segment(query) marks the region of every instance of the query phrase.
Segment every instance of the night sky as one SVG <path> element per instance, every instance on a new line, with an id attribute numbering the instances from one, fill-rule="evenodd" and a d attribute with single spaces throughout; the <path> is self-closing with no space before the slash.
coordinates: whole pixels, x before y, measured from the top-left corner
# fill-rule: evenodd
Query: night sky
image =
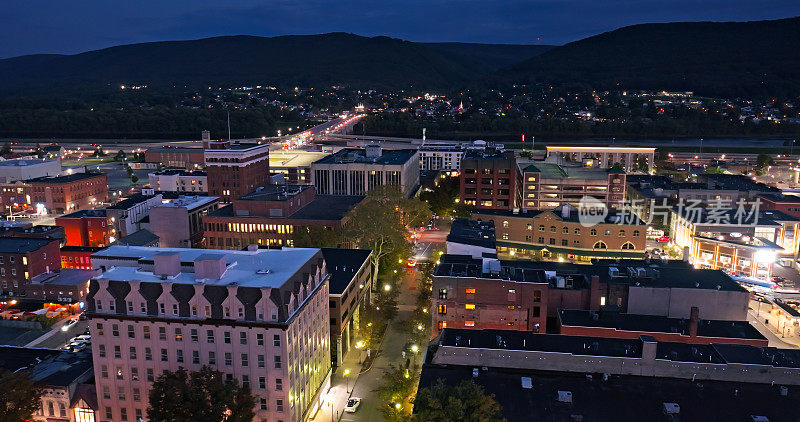
<path id="1" fill-rule="evenodd" d="M 0 13 L 0 57 L 39 53 L 74 53 L 121 44 L 151 41 L 189 39 L 221 35 L 243 34 L 269 36 L 289 34 L 311 34 L 337 31 L 350 32 L 366 36 L 385 35 L 416 41 L 453 41 L 495 43 L 561 44 L 630 24 L 656 22 L 711 20 L 715 21 L 775 19 L 800 15 L 800 0 L 460 0 L 339 0 L 117 0 L 4 0 Z"/>

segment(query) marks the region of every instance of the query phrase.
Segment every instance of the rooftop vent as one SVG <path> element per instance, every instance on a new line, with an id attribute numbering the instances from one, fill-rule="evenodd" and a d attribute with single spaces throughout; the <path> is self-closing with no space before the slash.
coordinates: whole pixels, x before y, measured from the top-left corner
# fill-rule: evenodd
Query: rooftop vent
<path id="1" fill-rule="evenodd" d="M 680 412 L 680 406 L 676 403 L 663 403 L 663 413 L 667 415 L 678 415 Z"/>
<path id="2" fill-rule="evenodd" d="M 573 401 L 572 391 L 558 391 L 557 394 L 557 400 L 562 403 L 566 403 L 571 404 Z"/>

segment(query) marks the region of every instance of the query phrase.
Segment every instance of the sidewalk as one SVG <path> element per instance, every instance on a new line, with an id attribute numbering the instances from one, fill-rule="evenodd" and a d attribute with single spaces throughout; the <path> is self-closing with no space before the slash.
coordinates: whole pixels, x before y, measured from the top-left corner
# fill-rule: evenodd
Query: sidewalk
<path id="1" fill-rule="evenodd" d="M 318 422 L 337 421 L 341 418 L 346 402 L 351 395 L 346 390 L 352 391 L 359 377 L 359 372 L 361 365 L 359 362 L 359 356 L 364 352 L 354 348 L 344 355 L 342 363 L 332 375 L 331 383 L 331 387 L 328 393 L 324 404 L 319 410 L 314 418 L 308 420 Z M 349 369 L 349 375 L 345 379 L 344 372 Z"/>
<path id="2" fill-rule="evenodd" d="M 376 390 L 382 385 L 384 372 L 392 365 L 404 364 L 405 360 L 402 356 L 402 350 L 408 339 L 407 334 L 402 330 L 401 323 L 410 316 L 415 308 L 415 297 L 417 293 L 418 273 L 414 271 L 408 273 L 396 287 L 401 290 L 398 299 L 398 316 L 390 322 L 385 334 L 381 349 L 370 370 L 362 374 L 353 388 L 352 396 L 362 398 L 361 404 L 357 412 L 352 414 L 346 414 L 339 420 L 346 421 L 379 421 L 385 419 L 380 408 L 382 404 Z M 420 345 L 421 349 L 425 345 Z M 417 356 L 418 361 L 421 356 Z"/>
<path id="3" fill-rule="evenodd" d="M 783 334 L 781 328 L 776 324 L 779 320 L 779 316 L 768 311 L 768 305 L 762 305 L 761 313 L 758 310 L 758 304 L 751 301 L 748 311 L 748 319 L 754 327 L 766 337 L 768 338 L 770 347 L 789 348 L 796 348 L 800 347 L 800 337 L 793 333 L 794 329 L 788 329 Z"/>

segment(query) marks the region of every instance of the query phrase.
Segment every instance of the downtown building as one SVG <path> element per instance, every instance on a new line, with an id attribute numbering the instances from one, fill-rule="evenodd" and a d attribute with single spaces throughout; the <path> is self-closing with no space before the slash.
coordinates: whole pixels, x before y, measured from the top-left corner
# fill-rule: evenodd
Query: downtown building
<path id="1" fill-rule="evenodd" d="M 220 202 L 227 203 L 258 188 L 269 184 L 269 143 L 259 144 L 232 142 L 228 140 L 213 141 L 204 139 L 204 150 L 208 190 L 209 195 L 220 197 Z"/>
<path id="2" fill-rule="evenodd" d="M 7 213 L 20 212 L 42 212 L 58 214 L 62 214 L 90 208 L 108 201 L 108 192 L 107 175 L 102 172 L 74 173 L 60 176 L 42 177 L 0 185 L 0 209 Z"/>
<path id="3" fill-rule="evenodd" d="M 93 255 L 92 264 L 105 272 L 91 281 L 87 310 L 92 331 L 92 348 L 99 415 L 97 421 L 134 421 L 145 417 L 147 398 L 153 382 L 163 371 L 180 369 L 198 370 L 205 364 L 250 387 L 256 399 L 255 421 L 303 421 L 321 405 L 321 395 L 330 384 L 330 325 L 328 319 L 329 276 L 321 250 L 311 248 L 283 249 L 250 249 L 245 251 L 227 251 L 195 249 L 112 246 Z"/>
<path id="4" fill-rule="evenodd" d="M 148 174 L 148 179 L 151 188 L 158 192 L 162 191 L 195 194 L 208 192 L 208 180 L 206 172 L 201 170 L 169 169 L 166 169 Z"/>
<path id="5" fill-rule="evenodd" d="M 626 173 L 618 169 L 590 168 L 577 166 L 564 166 L 552 163 L 540 162 L 521 165 L 521 193 L 522 209 L 529 210 L 552 209 L 562 204 L 569 204 L 573 206 L 578 206 L 584 197 L 593 198 L 604 204 L 610 209 L 617 209 L 621 207 L 625 198 L 626 178 Z"/>
<path id="6" fill-rule="evenodd" d="M 413 195 L 419 184 L 420 171 L 418 150 L 412 149 L 384 150 L 378 145 L 368 145 L 363 149 L 347 148 L 325 157 L 315 162 L 311 165 L 313 184 L 318 194 L 323 195 L 364 195 L 373 188 L 390 185 L 397 186 L 404 195 L 409 196 Z"/>
<path id="7" fill-rule="evenodd" d="M 203 219 L 205 242 L 206 247 L 231 250 L 240 250 L 250 245 L 277 246 L 294 246 L 294 231 L 306 230 L 310 227 L 337 228 L 349 221 L 348 212 L 363 200 L 365 196 L 353 195 L 318 195 L 314 186 L 306 185 L 265 185 L 248 194 L 235 199 L 232 203 L 207 214 Z"/>
<path id="8" fill-rule="evenodd" d="M 515 157 L 513 152 L 489 148 L 485 149 L 472 149 L 467 151 L 461 160 L 461 170 L 459 175 L 460 185 L 460 197 L 463 204 L 472 206 L 479 210 L 485 209 L 512 210 L 519 207 L 518 179 L 519 175 Z"/>

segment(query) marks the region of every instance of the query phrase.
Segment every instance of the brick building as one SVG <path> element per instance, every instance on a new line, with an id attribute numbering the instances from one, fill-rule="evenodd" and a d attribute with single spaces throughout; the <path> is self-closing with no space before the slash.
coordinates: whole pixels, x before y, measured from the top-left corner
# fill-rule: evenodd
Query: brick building
<path id="1" fill-rule="evenodd" d="M 39 203 L 43 204 L 48 212 L 57 214 L 90 208 L 108 201 L 108 186 L 106 173 L 86 172 L 53 177 L 46 177 L 28 180 L 26 184 L 28 185 L 31 199 L 30 204 L 34 206 Z"/>
<path id="2" fill-rule="evenodd" d="M 464 204 L 473 206 L 477 209 L 490 209 L 511 210 L 519 206 L 518 189 L 518 169 L 513 152 L 496 150 L 488 148 L 484 150 L 471 149 L 466 152 L 461 160 L 460 185 L 460 198 Z"/>
<path id="3" fill-rule="evenodd" d="M 312 226 L 334 228 L 346 223 L 348 211 L 363 200 L 363 196 L 316 195 L 314 186 L 305 185 L 267 185 L 237 199 L 233 203 L 208 214 L 203 220 L 205 227 L 205 246 L 212 248 L 238 250 L 252 244 L 264 245 L 293 246 L 293 232 Z"/>
<path id="4" fill-rule="evenodd" d="M 14 296 L 20 293 L 21 289 L 35 277 L 61 268 L 60 262 L 59 240 L 44 238 L 0 237 L 0 286 L 6 295 Z"/>
<path id="5" fill-rule="evenodd" d="M 105 246 L 114 241 L 116 235 L 115 230 L 110 223 L 105 209 L 90 209 L 78 211 L 55 218 L 56 225 L 62 226 L 66 234 L 66 246 L 85 246 L 100 247 Z"/>
<path id="6" fill-rule="evenodd" d="M 226 141 L 204 141 L 205 155 L 205 162 L 209 195 L 220 197 L 220 202 L 227 203 L 241 196 L 253 191 L 258 187 L 267 185 L 269 181 L 269 143 L 259 144 L 249 144 Z"/>
<path id="7" fill-rule="evenodd" d="M 96 252 L 103 249 L 102 247 L 80 246 L 62 246 L 60 250 L 61 254 L 61 268 L 80 269 L 92 269 L 91 259 L 91 255 Z"/>
<path id="8" fill-rule="evenodd" d="M 148 176 L 150 186 L 156 191 L 161 191 L 185 193 L 189 192 L 194 194 L 199 193 L 204 193 L 208 191 L 208 186 L 207 175 L 205 171 L 197 170 L 173 169 L 166 169 L 157 172 L 149 173 Z"/>
<path id="9" fill-rule="evenodd" d="M 557 309 L 586 309 L 596 311 L 603 309 L 615 309 L 633 314 L 652 315 L 673 318 L 688 318 L 691 307 L 696 306 L 709 319 L 729 321 L 742 321 L 746 319 L 750 293 L 722 271 L 695 269 L 684 261 L 614 260 L 597 260 L 590 265 L 530 261 L 500 260 L 490 257 L 474 258 L 470 256 L 444 254 L 434 272 L 432 314 L 435 328 L 503 329 L 539 332 L 550 330 L 548 318 L 555 318 Z"/>
<path id="10" fill-rule="evenodd" d="M 608 214 L 603 222 L 587 228 L 580 222 L 577 209 L 569 205 L 564 205 L 552 211 L 538 211 L 534 210 L 518 212 L 496 210 L 478 211 L 472 215 L 474 219 L 493 222 L 499 255 L 521 259 L 530 258 L 543 258 L 574 261 L 588 261 L 593 258 L 643 258 L 646 250 L 646 236 L 647 226 L 634 216 L 625 216 L 631 220 L 623 223 L 623 216 L 615 213 Z"/>

